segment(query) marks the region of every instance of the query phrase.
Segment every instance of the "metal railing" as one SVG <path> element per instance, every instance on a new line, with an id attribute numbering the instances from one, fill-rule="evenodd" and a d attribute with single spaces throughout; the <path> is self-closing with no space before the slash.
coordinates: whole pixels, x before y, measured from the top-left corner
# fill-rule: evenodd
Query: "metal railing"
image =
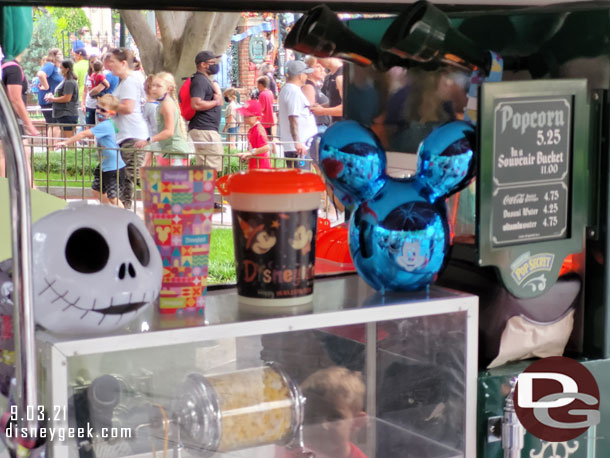
<path id="1" fill-rule="evenodd" d="M 101 161 L 102 148 L 96 146 L 94 141 L 86 140 L 68 147 L 56 148 L 55 144 L 63 139 L 54 135 L 58 124 L 45 124 L 43 120 L 36 124 L 42 135 L 36 137 L 23 135 L 25 149 L 31 153 L 30 163 L 34 186 L 38 189 L 66 200 L 76 200 L 95 199 L 91 185 L 94 178 L 94 170 Z M 221 157 L 221 165 L 218 175 L 220 176 L 248 169 L 248 159 L 241 160 L 239 154 L 249 150 L 246 132 L 238 133 L 221 133 L 221 143 L 225 154 L 210 154 L 206 156 L 198 155 L 203 158 Z M 151 162 L 145 165 L 159 165 L 160 158 L 168 159 L 175 164 L 195 165 L 198 154 L 195 149 L 198 145 L 219 144 L 211 142 L 192 142 L 192 152 L 185 154 L 173 154 L 149 148 L 145 149 L 122 148 L 121 152 L 123 159 L 131 154 L 141 156 L 149 153 L 153 156 Z M 284 158 L 280 153 L 282 143 L 275 137 L 270 137 L 272 151 L 268 154 L 272 168 L 296 167 L 315 172 L 312 161 L 308 158 Z M 130 197 L 134 204 L 132 210 L 137 211 L 143 208 L 138 169 L 134 168 L 130 174 L 135 177 L 134 190 Z M 225 218 L 225 204 L 219 193 L 215 192 L 215 201 L 219 206 L 220 218 L 216 218 L 215 224 L 231 225 L 231 218 Z M 322 204 L 326 214 L 333 213 L 338 215 L 329 199 Z M 76 125 L 74 131 L 89 127 L 85 125 Z M 137 160 L 131 160 L 130 164 L 138 164 Z M 119 179 L 117 171 L 116 177 L 118 190 Z M 100 186 L 103 190 L 103 179 Z"/>
<path id="2" fill-rule="evenodd" d="M 31 206 L 25 152 L 19 137 L 19 128 L 12 108 L 4 89 L 0 87 L 0 133 L 3 149 L 9 188 L 13 270 L 12 278 L 13 284 L 13 300 L 14 304 L 13 321 L 15 352 L 15 387 L 14 398 L 18 409 L 17 424 L 19 430 L 35 431 L 35 438 L 39 437 L 38 432 L 39 423 L 36 418 L 30 418 L 27 412 L 36 411 L 39 405 L 38 390 L 37 354 L 35 336 L 35 328 L 33 304 L 33 266 L 31 227 Z M 19 446 L 17 437 L 6 440 L 6 445 L 15 452 Z M 33 441 L 19 439 L 19 443 L 30 449 L 34 448 Z M 28 456 L 22 452 L 23 456 Z"/>

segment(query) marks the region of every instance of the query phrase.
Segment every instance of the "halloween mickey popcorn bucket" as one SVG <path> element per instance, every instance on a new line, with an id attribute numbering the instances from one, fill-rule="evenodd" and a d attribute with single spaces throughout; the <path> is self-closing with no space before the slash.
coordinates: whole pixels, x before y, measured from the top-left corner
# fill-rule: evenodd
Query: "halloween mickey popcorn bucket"
<path id="1" fill-rule="evenodd" d="M 222 177 L 217 182 L 218 191 L 229 201 L 232 208 L 233 228 L 238 294 L 240 302 L 252 305 L 275 306 L 290 306 L 310 302 L 313 294 L 313 283 L 315 272 L 315 244 L 317 215 L 321 194 L 325 188 L 321 178 L 316 174 L 304 172 L 298 169 L 279 169 L 269 170 L 259 169 Z"/>
<path id="2" fill-rule="evenodd" d="M 171 167 L 146 167 L 142 169 L 144 200 L 144 211 L 146 224 L 153 237 L 161 255 L 163 266 L 162 287 L 159 300 L 161 313 L 174 313 L 187 310 L 203 311 L 207 285 L 208 261 L 214 202 L 213 197 L 216 171 L 201 166 L 181 167 Z"/>

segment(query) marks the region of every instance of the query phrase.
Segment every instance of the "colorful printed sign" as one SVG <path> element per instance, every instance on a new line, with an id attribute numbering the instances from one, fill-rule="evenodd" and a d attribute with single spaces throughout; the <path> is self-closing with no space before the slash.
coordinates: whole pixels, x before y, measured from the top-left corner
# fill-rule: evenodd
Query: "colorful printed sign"
<path id="1" fill-rule="evenodd" d="M 174 313 L 180 310 L 203 310 L 207 285 L 208 261 L 213 211 L 213 196 L 215 181 L 215 170 L 199 167 L 158 167 L 143 169 L 144 193 L 144 206 L 146 223 L 154 238 L 161 255 L 163 264 L 163 277 L 160 298 L 160 313 Z"/>

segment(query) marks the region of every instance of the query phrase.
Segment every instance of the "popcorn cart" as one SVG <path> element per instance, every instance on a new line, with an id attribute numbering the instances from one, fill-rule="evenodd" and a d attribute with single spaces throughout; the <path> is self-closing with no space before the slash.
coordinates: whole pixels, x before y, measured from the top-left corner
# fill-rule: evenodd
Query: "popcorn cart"
<path id="1" fill-rule="evenodd" d="M 285 37 L 285 47 L 307 55 L 343 59 L 343 114 L 382 145 L 388 156 L 378 160 L 377 175 L 405 181 L 419 172 L 418 156 L 422 143 L 448 121 L 467 122 L 473 132 L 475 181 L 433 208 L 440 229 L 449 241 L 436 260 L 443 269 L 433 285 L 414 292 L 377 292 L 356 274 L 316 279 L 312 301 L 287 307 L 266 307 L 240 302 L 235 287 L 208 288 L 204 314 L 159 314 L 151 307 L 128 325 L 100 336 L 62 337 L 35 327 L 30 206 L 24 152 L 15 118 L 4 90 L 0 89 L 0 131 L 9 180 L 13 260 L 15 373 L 2 418 L 6 446 L 2 456 L 90 457 L 205 456 L 214 457 L 521 458 L 599 458 L 609 456 L 610 280 L 608 230 L 608 92 L 610 88 L 610 5 L 604 2 L 479 1 L 353 2 L 270 1 L 251 3 L 228 0 L 221 5 L 191 0 L 176 0 L 170 8 L 271 11 L 290 7 L 303 13 Z M 564 355 L 571 358 L 595 377 L 597 421 L 585 422 L 573 411 L 572 424 L 556 427 L 579 432 L 565 440 L 547 440 L 521 421 L 518 378 L 537 357 L 542 361 Z M 462 175 L 450 167 L 457 150 L 448 148 L 432 159 L 445 162 L 447 174 Z M 167 9 L 165 2 L 129 0 L 122 7 Z M 360 211 L 367 223 L 375 218 L 375 194 Z M 569 395 L 583 395 L 577 388 L 560 393 L 564 408 Z M 368 263 L 370 277 L 388 266 Z M 355 177 L 366 187 L 375 181 L 364 175 Z M 338 177 L 344 165 L 334 159 L 331 163 Z M 358 167 L 371 165 L 356 151 Z M 361 231 L 355 243 L 366 239 L 371 232 Z M 359 13 L 346 18 L 336 14 L 343 11 Z M 424 183 L 416 190 L 434 194 Z M 47 4 L 62 6 L 64 1 L 47 0 Z M 567 386 L 555 372 L 556 385 Z M 19 436 L 14 430 L 35 432 Z M 104 0 L 95 5 L 115 5 Z M 385 14 L 367 16 L 362 11 Z"/>

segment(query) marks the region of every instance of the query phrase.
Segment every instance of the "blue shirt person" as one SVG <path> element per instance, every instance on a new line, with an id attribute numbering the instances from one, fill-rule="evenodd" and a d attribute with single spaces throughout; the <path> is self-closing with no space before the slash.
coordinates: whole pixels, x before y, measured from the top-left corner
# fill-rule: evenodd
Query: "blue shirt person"
<path id="1" fill-rule="evenodd" d="M 47 94 L 53 95 L 56 89 L 62 81 L 63 77 L 59 67 L 63 57 L 60 49 L 56 48 L 52 48 L 47 54 L 46 61 L 37 73 L 37 77 L 39 81 L 39 89 L 37 93 L 38 98 L 38 102 L 47 123 L 53 123 L 52 109 L 51 108 L 53 104 L 44 99 Z"/>
<path id="2" fill-rule="evenodd" d="M 46 90 L 40 87 L 38 94 L 38 102 L 41 107 L 45 105 L 51 105 L 44 100 L 44 96 L 48 93 L 52 93 L 52 95 L 59 84 L 60 84 L 63 79 L 63 77 L 57 66 L 52 62 L 46 62 L 39 71 L 42 72 L 46 75 L 46 79 L 49 87 L 50 88 Z"/>
<path id="3" fill-rule="evenodd" d="M 103 203 L 112 204 L 121 207 L 123 206 L 119 198 L 125 182 L 125 163 L 119 153 L 119 147 L 116 140 L 116 134 L 118 130 L 112 119 L 116 114 L 119 104 L 118 99 L 110 94 L 106 94 L 98 99 L 96 111 L 98 123 L 94 127 L 80 132 L 76 135 L 57 144 L 57 147 L 64 147 L 86 138 L 95 138 L 101 151 L 101 163 L 96 167 L 92 184 L 93 195 Z"/>
<path id="4" fill-rule="evenodd" d="M 119 77 L 114 75 L 113 73 L 109 71 L 105 71 L 104 74 L 105 77 L 107 82 L 109 83 L 109 87 L 105 89 L 101 92 L 102 95 L 108 93 L 108 94 L 112 94 L 118 85 L 119 83 Z"/>
<path id="5" fill-rule="evenodd" d="M 102 172 L 115 171 L 126 166 L 121 156 L 118 152 L 119 147 L 116 141 L 116 135 L 117 129 L 112 119 L 107 119 L 100 122 L 90 129 L 91 132 L 95 137 L 98 147 L 102 148 L 102 159 L 101 166 Z"/>

